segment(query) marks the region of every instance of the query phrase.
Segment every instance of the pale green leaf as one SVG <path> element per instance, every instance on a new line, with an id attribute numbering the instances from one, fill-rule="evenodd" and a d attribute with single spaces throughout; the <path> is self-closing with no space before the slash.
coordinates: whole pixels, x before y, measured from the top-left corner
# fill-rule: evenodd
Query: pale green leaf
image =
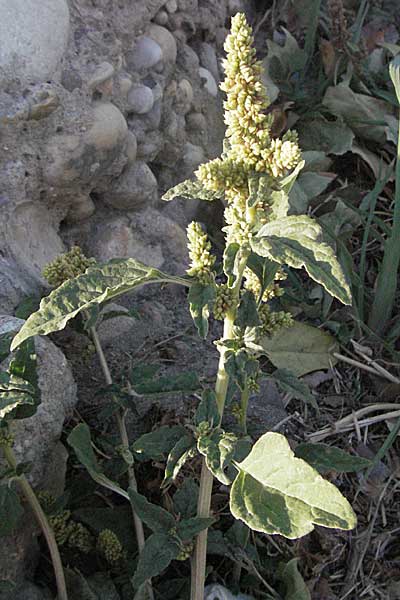
<path id="1" fill-rule="evenodd" d="M 270 432 L 263 435 L 254 445 L 250 453 L 245 460 L 237 465 L 239 473 L 231 488 L 230 505 L 233 516 L 243 521 L 252 529 L 269 534 L 279 534 L 290 539 L 299 538 L 313 530 L 315 525 L 347 530 L 356 527 L 356 517 L 350 505 L 335 486 L 321 477 L 313 468 L 304 461 L 295 457 L 285 437 L 277 433 Z"/>
<path id="2" fill-rule="evenodd" d="M 295 450 L 295 455 L 304 460 L 321 473 L 333 470 L 340 472 L 356 472 L 371 466 L 371 461 L 355 455 L 351 455 L 341 449 L 321 443 L 316 444 L 308 443 L 300 443 Z"/>
<path id="3" fill-rule="evenodd" d="M 178 474 L 180 470 L 188 458 L 192 450 L 195 446 L 195 441 L 191 435 L 186 434 L 177 442 L 170 452 L 168 456 L 163 483 L 162 482 L 162 487 L 167 486 Z"/>
<path id="4" fill-rule="evenodd" d="M 192 284 L 189 291 L 188 297 L 190 312 L 199 334 L 204 340 L 207 336 L 208 332 L 208 321 L 211 308 L 215 300 L 216 294 L 216 289 L 214 284 L 202 284 L 197 282 Z"/>
<path id="5" fill-rule="evenodd" d="M 12 488 L 7 485 L 0 485 L 0 536 L 5 536 L 10 534 L 14 531 L 18 524 L 18 523 L 24 512 L 18 495 Z"/>
<path id="6" fill-rule="evenodd" d="M 281 264 L 286 264 L 295 268 L 304 267 L 311 278 L 319 283 L 333 296 L 339 299 L 345 304 L 351 304 L 351 292 L 342 270 L 331 247 L 321 241 L 322 231 L 317 222 L 305 215 L 291 216 L 270 222 L 263 226 L 251 243 L 255 253 L 271 259 Z"/>
<path id="7" fill-rule="evenodd" d="M 287 563 L 282 571 L 280 578 L 284 582 L 286 589 L 285 600 L 311 600 L 311 594 L 298 569 L 298 559 L 294 558 Z"/>
<path id="8" fill-rule="evenodd" d="M 195 199 L 209 201 L 213 201 L 220 198 L 221 194 L 207 190 L 198 180 L 185 180 L 167 191 L 162 197 L 163 200 L 170 201 L 176 198 Z"/>
<path id="9" fill-rule="evenodd" d="M 167 511 L 160 506 L 150 503 L 144 496 L 140 494 L 131 487 L 128 490 L 130 500 L 133 508 L 140 519 L 155 533 L 159 532 L 168 533 L 175 528 L 175 520 L 172 514 Z"/>
<path id="10" fill-rule="evenodd" d="M 197 443 L 198 450 L 206 459 L 206 463 L 208 468 L 220 482 L 227 485 L 231 483 L 231 477 L 226 473 L 227 469 L 230 464 L 235 453 L 237 438 L 221 430 L 214 430 L 208 435 L 200 436 Z"/>
<path id="11" fill-rule="evenodd" d="M 261 340 L 260 345 L 272 363 L 279 369 L 289 369 L 295 376 L 300 377 L 306 374 L 317 370 L 328 369 L 335 365 L 337 361 L 333 355 L 334 352 L 338 350 L 338 345 L 334 338 L 328 333 L 322 330 L 300 322 L 295 322 L 293 326 L 282 329 L 276 334 L 270 338 L 266 337 Z"/>
<path id="12" fill-rule="evenodd" d="M 40 304 L 39 310 L 30 316 L 12 342 L 12 351 L 26 339 L 36 335 L 45 335 L 63 329 L 69 320 L 73 318 L 79 313 L 136 288 L 151 283 L 176 283 L 189 286 L 189 282 L 183 278 L 170 276 L 130 258 L 112 260 L 105 264 L 91 267 L 83 274 L 73 279 L 69 279 L 43 299 Z"/>
<path id="13" fill-rule="evenodd" d="M 178 556 L 180 549 L 178 543 L 174 541 L 171 537 L 163 533 L 154 533 L 146 540 L 145 545 L 140 555 L 136 571 L 132 580 L 133 588 L 138 588 L 149 579 L 158 575 L 164 571 L 169 566 L 170 562 Z"/>

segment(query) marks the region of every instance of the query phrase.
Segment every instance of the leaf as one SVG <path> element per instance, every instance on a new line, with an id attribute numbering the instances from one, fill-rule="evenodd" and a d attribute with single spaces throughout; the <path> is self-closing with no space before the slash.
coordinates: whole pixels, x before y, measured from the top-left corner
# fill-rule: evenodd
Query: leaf
<path id="1" fill-rule="evenodd" d="M 214 302 L 216 297 L 216 291 L 214 283 L 205 285 L 200 283 L 193 283 L 190 288 L 188 296 L 189 305 L 191 314 L 200 336 L 204 339 L 207 337 L 208 331 L 208 321 L 210 309 Z"/>
<path id="2" fill-rule="evenodd" d="M 235 321 L 235 325 L 243 330 L 247 327 L 255 327 L 261 324 L 258 314 L 257 304 L 253 293 L 247 290 L 242 294 L 237 312 L 237 316 Z"/>
<path id="3" fill-rule="evenodd" d="M 237 465 L 239 472 L 231 488 L 230 505 L 233 516 L 245 522 L 251 529 L 269 534 L 279 534 L 290 539 L 299 538 L 313 530 L 315 525 L 346 530 L 354 528 L 356 524 L 356 517 L 350 505 L 335 486 L 321 477 L 313 468 L 304 461 L 295 457 L 285 437 L 280 434 L 270 432 L 265 434 L 256 442 L 247 458 Z"/>
<path id="4" fill-rule="evenodd" d="M 339 299 L 345 304 L 351 304 L 351 292 L 342 270 L 331 247 L 320 241 L 323 232 L 317 222 L 306 215 L 300 216 L 291 216 L 268 223 L 263 226 L 251 243 L 253 250 L 258 254 L 271 259 L 281 264 L 286 264 L 295 268 L 304 267 L 311 278 L 319 283 L 333 296 Z"/>
<path id="5" fill-rule="evenodd" d="M 174 509 L 175 513 L 186 519 L 195 516 L 197 511 L 197 504 L 199 491 L 199 487 L 192 478 L 186 478 L 179 489 L 175 493 L 173 497 Z"/>
<path id="6" fill-rule="evenodd" d="M 203 530 L 211 526 L 215 521 L 215 519 L 211 517 L 196 517 L 198 516 L 181 521 L 177 526 L 177 534 L 183 541 L 190 540 Z"/>
<path id="7" fill-rule="evenodd" d="M 259 368 L 259 364 L 258 360 L 248 354 L 247 350 L 241 348 L 239 351 L 235 352 L 228 351 L 225 355 L 225 369 L 228 374 L 243 392 L 246 385 L 248 377 L 255 376 Z"/>
<path id="8" fill-rule="evenodd" d="M 330 334 L 319 329 L 303 323 L 295 322 L 293 326 L 281 330 L 276 334 L 269 338 L 263 338 L 260 343 L 264 351 L 273 364 L 280 369 L 288 368 L 295 376 L 300 377 L 313 371 L 330 368 L 338 362 L 332 354 L 339 349 L 335 340 Z"/>
<path id="9" fill-rule="evenodd" d="M 161 461 L 172 449 L 177 442 L 187 433 L 183 426 L 177 425 L 175 426 L 162 426 L 150 433 L 142 435 L 133 443 L 132 448 L 133 453 L 139 458 L 146 460 L 153 459 L 151 460 Z"/>
<path id="10" fill-rule="evenodd" d="M 307 384 L 299 379 L 290 370 L 282 368 L 284 369 L 277 369 L 272 375 L 272 377 L 283 391 L 291 393 L 295 399 L 299 399 L 307 403 L 311 404 L 314 408 L 318 408 L 318 405 Z"/>
<path id="11" fill-rule="evenodd" d="M 140 519 L 155 533 L 159 532 L 168 533 L 175 528 L 176 524 L 173 515 L 161 507 L 151 503 L 142 495 L 137 492 L 130 486 L 128 490 L 130 500 L 133 508 Z"/>
<path id="12" fill-rule="evenodd" d="M 302 576 L 298 570 L 298 559 L 294 558 L 286 564 L 281 574 L 280 579 L 285 583 L 286 589 L 285 600 L 311 600 L 311 594 Z"/>
<path id="13" fill-rule="evenodd" d="M 182 278 L 170 276 L 130 258 L 126 259 L 114 259 L 103 265 L 98 265 L 88 268 L 85 273 L 73 279 L 69 279 L 43 299 L 40 304 L 39 310 L 30 316 L 12 342 L 11 350 L 17 348 L 24 340 L 36 335 L 45 335 L 63 329 L 69 320 L 73 318 L 79 313 L 136 288 L 151 283 L 178 283 L 189 287 L 190 282 Z"/>
<path id="14" fill-rule="evenodd" d="M 72 517 L 76 520 L 81 522 L 89 527 L 94 533 L 98 534 L 105 529 L 109 529 L 115 533 L 124 549 L 129 554 L 136 554 L 137 550 L 137 545 L 135 537 L 131 532 L 134 525 L 132 515 L 132 509 L 128 502 L 110 507 L 99 507 L 91 506 L 87 508 L 79 508 L 73 511 Z M 76 498 L 73 495 L 75 503 Z"/>
<path id="15" fill-rule="evenodd" d="M 78 459 L 86 468 L 89 474 L 96 483 L 120 495 L 129 501 L 129 495 L 114 482 L 105 476 L 100 469 L 92 447 L 90 431 L 89 427 L 85 424 L 78 424 L 69 435 L 67 439 L 68 444 L 74 449 Z"/>
<path id="16" fill-rule="evenodd" d="M 186 372 L 174 375 L 163 376 L 155 379 L 154 378 L 138 383 L 132 382 L 132 386 L 137 394 L 145 396 L 154 396 L 179 393 L 190 393 L 199 390 L 201 387 L 197 374 L 192 371 L 186 371 Z"/>
<path id="17" fill-rule="evenodd" d="M 219 424 L 220 418 L 220 414 L 217 406 L 216 395 L 214 391 L 209 389 L 205 389 L 202 394 L 202 398 L 197 409 L 195 417 L 195 423 L 198 427 L 201 423 L 205 422 L 209 423 L 211 428 L 215 427 Z"/>
<path id="18" fill-rule="evenodd" d="M 310 121 L 304 120 L 300 120 L 299 124 L 296 124 L 296 128 L 299 134 L 301 149 L 308 150 L 320 150 L 329 154 L 342 155 L 351 150 L 355 136 L 352 130 L 346 125 L 342 119 L 338 119 L 335 121 L 327 121 L 321 116 L 316 119 Z"/>
<path id="19" fill-rule="evenodd" d="M 400 57 L 396 56 L 389 64 L 389 71 L 390 77 L 394 86 L 398 102 L 400 105 Z"/>
<path id="20" fill-rule="evenodd" d="M 0 485 L 0 536 L 5 536 L 12 533 L 18 525 L 18 523 L 24 512 L 24 510 L 20 502 L 20 499 L 18 495 L 12 488 L 7 485 Z"/>
<path id="21" fill-rule="evenodd" d="M 176 198 L 195 199 L 209 201 L 213 201 L 222 197 L 220 193 L 207 190 L 198 180 L 186 180 L 169 189 L 162 197 L 163 200 L 170 201 Z"/>
<path id="22" fill-rule="evenodd" d="M 36 398 L 36 390 L 30 383 L 18 377 L 11 375 L 6 372 L 0 372 L 0 421 L 4 419 L 10 419 L 15 417 L 18 410 L 23 408 L 32 414 L 34 414 L 37 405 Z"/>
<path id="23" fill-rule="evenodd" d="M 163 533 L 154 533 L 146 540 L 145 545 L 140 555 L 136 571 L 132 580 L 132 584 L 136 589 L 148 580 L 160 574 L 169 566 L 170 562 L 178 556 L 180 549 L 178 543 L 169 536 Z"/>
<path id="24" fill-rule="evenodd" d="M 260 256 L 252 252 L 249 257 L 247 263 L 247 267 L 253 271 L 256 275 L 260 281 L 261 287 L 260 297 L 262 297 L 265 291 L 273 282 L 280 265 L 275 262 Z"/>
<path id="25" fill-rule="evenodd" d="M 322 473 L 332 470 L 339 472 L 356 472 L 371 466 L 371 461 L 362 457 L 351 455 L 341 449 L 321 443 L 316 444 L 308 443 L 300 443 L 295 450 L 295 455 L 309 463 L 315 469 Z"/>
<path id="26" fill-rule="evenodd" d="M 6 358 L 7 358 L 10 353 L 10 348 L 12 340 L 15 334 L 15 332 L 14 331 L 10 331 L 0 335 L 0 363 Z"/>
<path id="27" fill-rule="evenodd" d="M 223 270 L 227 277 L 228 281 L 228 287 L 233 288 L 237 280 L 238 274 L 238 266 L 239 260 L 241 256 L 240 248 L 239 244 L 235 243 L 230 243 L 225 247 L 223 259 Z"/>
<path id="28" fill-rule="evenodd" d="M 30 295 L 24 298 L 18 306 L 15 311 L 15 317 L 25 320 L 34 312 L 39 308 L 40 300 L 39 296 Z"/>
<path id="29" fill-rule="evenodd" d="M 236 443 L 237 441 L 236 437 L 229 433 L 219 430 L 213 430 L 210 434 L 199 437 L 197 445 L 199 451 L 206 459 L 206 463 L 208 468 L 221 483 L 228 485 L 231 483 L 231 477 L 226 474 L 226 468 L 230 465 L 235 452 Z"/>
<path id="30" fill-rule="evenodd" d="M 166 487 L 170 482 L 171 480 L 175 479 L 184 463 L 185 463 L 190 453 L 195 446 L 195 441 L 192 436 L 187 434 L 180 439 L 175 445 L 169 454 L 165 471 L 164 479 L 161 487 Z"/>

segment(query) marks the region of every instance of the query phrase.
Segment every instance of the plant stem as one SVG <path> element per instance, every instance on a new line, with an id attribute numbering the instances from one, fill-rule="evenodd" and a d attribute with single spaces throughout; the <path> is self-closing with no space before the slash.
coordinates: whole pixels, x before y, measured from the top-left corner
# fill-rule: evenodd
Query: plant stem
<path id="1" fill-rule="evenodd" d="M 247 382 L 245 386 L 245 387 L 241 394 L 241 402 L 240 421 L 240 425 L 244 434 L 247 434 L 247 409 L 249 400 L 250 392 Z"/>
<path id="2" fill-rule="evenodd" d="M 33 489 L 26 478 L 23 474 L 17 477 L 22 489 L 23 493 L 35 516 L 39 524 L 47 543 L 54 570 L 58 596 L 58 600 L 68 600 L 68 596 L 62 563 L 58 548 L 53 531 L 41 506 Z M 10 467 L 15 470 L 17 465 L 15 454 L 10 446 L 2 446 L 4 455 Z"/>
<path id="3" fill-rule="evenodd" d="M 113 382 L 111 374 L 97 331 L 95 327 L 91 327 L 90 331 L 96 350 L 104 377 L 107 384 L 112 386 Z M 125 419 L 125 412 L 121 409 L 116 413 L 116 418 L 123 451 L 129 455 L 130 451 L 129 444 L 129 440 L 126 428 Z M 138 546 L 139 554 L 143 551 L 145 540 L 143 524 L 132 505 L 131 505 L 136 537 Z M 133 466 L 128 464 L 128 477 L 129 485 L 137 492 L 137 484 Z M 150 600 L 153 600 L 154 597 L 150 580 L 146 584 Z"/>

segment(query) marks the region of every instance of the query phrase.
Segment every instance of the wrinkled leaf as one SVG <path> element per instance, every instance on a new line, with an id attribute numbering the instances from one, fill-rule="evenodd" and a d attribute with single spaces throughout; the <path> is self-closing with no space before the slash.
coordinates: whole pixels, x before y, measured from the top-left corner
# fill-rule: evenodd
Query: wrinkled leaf
<path id="1" fill-rule="evenodd" d="M 175 528 L 175 520 L 172 514 L 167 511 L 160 506 L 151 503 L 142 495 L 137 492 L 131 487 L 128 490 L 130 501 L 136 513 L 141 520 L 155 533 L 159 532 L 168 533 Z"/>
<path id="2" fill-rule="evenodd" d="M 235 321 L 235 325 L 243 330 L 247 327 L 255 327 L 261 324 L 258 314 L 257 303 L 253 293 L 247 290 L 242 294 L 237 312 L 237 316 Z"/>
<path id="3" fill-rule="evenodd" d="M 17 526 L 19 521 L 23 514 L 24 510 L 20 502 L 18 494 L 11 488 L 7 485 L 0 485 L 0 536 L 5 536 L 11 534 Z"/>
<path id="4" fill-rule="evenodd" d="M 183 426 L 177 425 L 175 426 L 162 426 L 150 433 L 142 435 L 133 443 L 132 448 L 133 453 L 142 459 L 150 459 L 160 461 L 169 453 L 177 442 L 187 433 Z"/>
<path id="5" fill-rule="evenodd" d="M 206 459 L 206 463 L 208 468 L 222 484 L 231 484 L 231 477 L 226 473 L 227 469 L 230 464 L 235 453 L 237 438 L 231 434 L 220 430 L 214 430 L 208 435 L 200 436 L 197 443 L 198 450 Z"/>
<path id="6" fill-rule="evenodd" d="M 192 478 L 186 478 L 179 489 L 175 493 L 173 497 L 174 509 L 175 513 L 179 515 L 182 519 L 187 519 L 196 515 L 197 509 L 197 504 L 199 491 L 199 487 Z"/>
<path id="7" fill-rule="evenodd" d="M 295 455 L 309 463 L 315 469 L 322 473 L 332 470 L 339 472 L 356 472 L 371 466 L 371 461 L 365 458 L 349 454 L 342 449 L 334 447 L 321 443 L 316 444 L 308 443 L 300 443 L 295 450 Z"/>
<path id="8" fill-rule="evenodd" d="M 320 150 L 326 152 L 327 154 L 342 155 L 351 150 L 353 141 L 355 136 L 353 132 L 343 120 L 339 119 L 335 121 L 327 121 L 322 116 L 311 121 L 303 120 L 296 124 L 296 128 L 299 134 L 301 148 L 305 150 Z"/>
<path id="9" fill-rule="evenodd" d="M 41 301 L 39 310 L 30 316 L 14 339 L 11 347 L 12 351 L 19 346 L 24 340 L 36 335 L 45 335 L 63 329 L 69 320 L 73 318 L 79 313 L 136 288 L 151 283 L 177 283 L 188 286 L 188 281 L 182 278 L 170 276 L 130 258 L 112 260 L 103 265 L 98 265 L 88 268 L 85 273 L 75 278 L 66 281 Z"/>
<path id="10" fill-rule="evenodd" d="M 233 516 L 243 521 L 252 529 L 269 534 L 279 534 L 290 539 L 301 537 L 313 530 L 315 525 L 348 530 L 356 526 L 356 517 L 350 505 L 335 486 L 321 477 L 313 468 L 304 461 L 295 457 L 285 437 L 280 434 L 270 432 L 265 434 L 256 442 L 247 458 L 237 465 L 239 472 L 231 488 L 230 505 Z"/>
<path id="11" fill-rule="evenodd" d="M 260 344 L 270 360 L 277 368 L 282 369 L 288 368 L 295 376 L 300 377 L 313 371 L 331 368 L 337 361 L 332 353 L 338 351 L 338 346 L 334 338 L 329 334 L 319 329 L 303 323 L 295 322 L 293 326 L 283 329 L 273 336 L 269 338 L 263 338 Z"/>
<path id="12" fill-rule="evenodd" d="M 222 197 L 219 193 L 207 190 L 198 180 L 186 180 L 169 189 L 162 197 L 163 200 L 170 201 L 176 198 L 195 199 L 209 201 L 213 201 Z"/>
<path id="13" fill-rule="evenodd" d="M 177 526 L 177 534 L 183 541 L 190 540 L 199 533 L 205 529 L 211 526 L 215 521 L 215 519 L 211 517 L 196 517 L 198 516 L 181 521 Z"/>
<path id="14" fill-rule="evenodd" d="M 238 352 L 227 352 L 225 355 L 225 369 L 228 374 L 241 390 L 244 390 L 248 377 L 253 377 L 257 374 L 259 367 L 259 362 L 254 358 L 244 349 L 240 349 Z"/>
<path id="15" fill-rule="evenodd" d="M 209 423 L 210 427 L 212 428 L 217 426 L 220 420 L 220 416 L 217 405 L 216 396 L 215 392 L 209 389 L 205 389 L 202 394 L 202 398 L 196 412 L 195 419 L 195 423 L 197 426 L 201 424 L 199 423 L 205 422 Z"/>
<path id="16" fill-rule="evenodd" d="M 272 375 L 272 377 L 283 391 L 291 393 L 295 399 L 299 399 L 307 403 L 311 404 L 314 408 L 318 408 L 316 401 L 307 384 L 299 379 L 288 369 L 277 369 Z"/>
<path id="17" fill-rule="evenodd" d="M 321 241 L 322 231 L 317 222 L 306 215 L 300 216 L 291 216 L 265 224 L 255 238 L 251 242 L 253 250 L 258 254 L 271 259 L 281 264 L 286 264 L 295 268 L 304 267 L 311 278 L 319 283 L 333 296 L 339 299 L 345 304 L 351 304 L 351 292 L 344 275 L 331 247 Z"/>
<path id="18" fill-rule="evenodd" d="M 190 288 L 188 297 L 190 312 L 199 334 L 204 340 L 207 336 L 208 332 L 208 322 L 210 311 L 216 297 L 216 292 L 215 285 L 211 284 L 206 285 L 199 283 L 194 283 Z"/>
<path id="19" fill-rule="evenodd" d="M 180 549 L 178 543 L 169 536 L 163 533 L 154 533 L 146 540 L 145 545 L 140 555 L 136 571 L 132 580 L 133 588 L 138 588 L 149 579 L 153 578 L 161 573 L 169 566 L 170 562 L 178 556 Z"/>
<path id="20" fill-rule="evenodd" d="M 195 445 L 195 441 L 191 435 L 185 434 L 175 445 L 169 454 L 165 471 L 164 479 L 162 485 L 164 487 L 169 484 L 171 480 L 175 479 Z"/>

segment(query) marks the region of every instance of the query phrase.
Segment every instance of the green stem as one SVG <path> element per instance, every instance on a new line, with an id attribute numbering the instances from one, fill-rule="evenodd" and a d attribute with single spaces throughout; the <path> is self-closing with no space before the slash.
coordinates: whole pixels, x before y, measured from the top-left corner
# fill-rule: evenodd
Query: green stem
<path id="1" fill-rule="evenodd" d="M 204 600 L 204 590 L 205 582 L 208 530 L 206 529 L 197 535 L 195 550 L 192 560 L 191 581 L 191 600 Z M 233 291 L 233 307 L 227 314 L 224 320 L 223 340 L 234 339 L 234 324 L 239 303 L 240 290 L 244 271 L 248 258 L 248 254 L 244 253 L 238 269 L 238 278 Z M 204 457 L 202 464 L 197 512 L 197 516 L 202 517 L 208 517 L 210 513 L 210 509 L 213 483 L 213 474 L 208 470 Z M 220 355 L 217 375 L 215 387 L 216 399 L 221 421 L 223 416 L 225 404 L 229 383 L 229 376 L 225 369 L 225 356 L 228 349 L 223 345 L 219 345 L 219 351 Z"/>
<path id="2" fill-rule="evenodd" d="M 107 384 L 112 386 L 113 382 L 111 374 L 97 331 L 95 327 L 91 327 L 90 331 L 96 350 L 104 377 Z M 126 427 L 124 410 L 120 409 L 116 415 L 116 419 L 122 446 L 124 453 L 130 454 L 129 440 Z M 135 531 L 139 553 L 141 553 L 145 544 L 145 540 L 143 524 L 132 505 L 131 506 Z M 128 476 L 129 486 L 137 491 L 137 484 L 133 466 L 128 465 Z M 154 598 L 151 581 L 148 581 L 146 585 L 150 600 Z"/>
<path id="3" fill-rule="evenodd" d="M 19 482 L 23 493 L 35 516 L 39 524 L 47 543 L 54 570 L 58 596 L 58 600 L 68 600 L 68 596 L 62 563 L 58 548 L 53 531 L 41 506 L 33 489 L 24 475 L 21 475 L 16 478 Z M 4 455 L 9 465 L 12 469 L 16 470 L 17 466 L 16 458 L 12 449 L 10 446 L 3 446 Z"/>

